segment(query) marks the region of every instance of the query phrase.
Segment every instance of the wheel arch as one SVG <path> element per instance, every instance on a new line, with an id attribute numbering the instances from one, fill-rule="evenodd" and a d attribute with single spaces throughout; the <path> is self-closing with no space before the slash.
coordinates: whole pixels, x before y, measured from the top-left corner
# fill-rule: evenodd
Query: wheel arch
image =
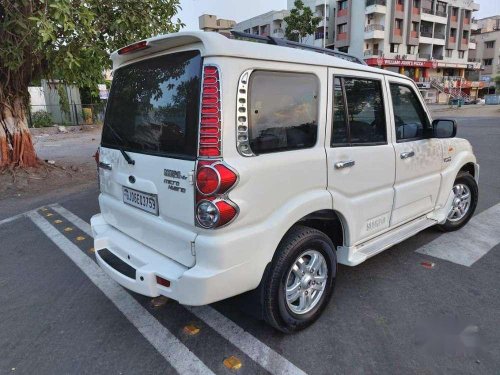
<path id="1" fill-rule="evenodd" d="M 284 238 L 289 231 L 296 225 L 302 225 L 314 228 L 324 233 L 329 237 L 336 248 L 343 245 L 348 237 L 348 228 L 344 217 L 340 212 L 330 209 L 322 209 L 309 213 L 298 220 L 288 229 L 283 237 Z"/>
<path id="2" fill-rule="evenodd" d="M 476 178 L 476 165 L 472 162 L 468 162 L 461 167 L 458 173 L 463 172 L 469 173 L 473 178 Z"/>

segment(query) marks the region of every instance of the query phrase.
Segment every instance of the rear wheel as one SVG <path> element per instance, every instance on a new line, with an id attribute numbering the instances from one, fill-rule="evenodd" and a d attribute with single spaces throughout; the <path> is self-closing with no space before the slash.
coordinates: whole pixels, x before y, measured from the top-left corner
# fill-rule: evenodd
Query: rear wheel
<path id="1" fill-rule="evenodd" d="M 476 208 L 478 199 L 478 187 L 474 178 L 469 173 L 460 173 L 456 179 L 452 190 L 454 195 L 452 206 L 448 214 L 446 222 L 444 224 L 438 225 L 438 228 L 443 231 L 452 231 L 457 230 L 464 226 L 471 218 Z"/>
<path id="2" fill-rule="evenodd" d="M 264 289 L 264 315 L 267 322 L 282 332 L 288 333 L 304 329 L 315 321 L 320 315 L 328 303 L 334 286 L 337 268 L 337 262 L 334 247 L 330 239 L 324 233 L 312 228 L 301 226 L 296 226 L 290 230 L 281 242 L 279 246 L 263 285 Z"/>

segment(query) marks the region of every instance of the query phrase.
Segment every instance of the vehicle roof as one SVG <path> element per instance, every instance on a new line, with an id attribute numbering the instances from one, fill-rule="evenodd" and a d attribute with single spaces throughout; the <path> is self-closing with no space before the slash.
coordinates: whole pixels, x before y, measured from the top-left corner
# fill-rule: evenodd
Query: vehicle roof
<path id="1" fill-rule="evenodd" d="M 150 48 L 127 54 L 119 55 L 117 50 L 110 55 L 113 62 L 113 68 L 116 69 L 130 61 L 160 52 L 173 48 L 196 43 L 201 43 L 203 47 L 201 52 L 203 57 L 214 56 L 225 56 L 265 60 L 343 68 L 389 75 L 404 78 L 408 77 L 393 72 L 352 62 L 329 55 L 319 53 L 313 51 L 234 39 L 230 39 L 216 32 L 192 31 L 161 35 L 147 39 L 148 47 Z"/>

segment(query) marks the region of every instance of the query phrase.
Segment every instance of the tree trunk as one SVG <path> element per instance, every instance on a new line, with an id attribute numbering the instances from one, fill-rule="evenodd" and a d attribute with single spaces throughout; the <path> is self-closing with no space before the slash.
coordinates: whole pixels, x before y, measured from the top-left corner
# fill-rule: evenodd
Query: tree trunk
<path id="1" fill-rule="evenodd" d="M 35 167 L 39 165 L 39 161 L 34 148 L 25 113 L 25 108 L 23 98 L 17 98 L 8 103 L 0 103 L 0 138 L 0 167 Z"/>

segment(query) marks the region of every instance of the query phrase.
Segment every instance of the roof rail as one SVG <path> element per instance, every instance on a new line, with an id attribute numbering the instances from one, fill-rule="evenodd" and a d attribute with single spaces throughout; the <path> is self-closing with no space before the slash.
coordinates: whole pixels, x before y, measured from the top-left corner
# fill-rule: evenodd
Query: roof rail
<path id="1" fill-rule="evenodd" d="M 232 30 L 231 34 L 237 39 L 247 40 L 262 43 L 286 47 L 299 49 L 312 51 L 332 56 L 363 65 L 367 65 L 365 61 L 355 56 L 335 50 L 308 45 L 280 38 L 273 37 L 269 36 L 264 36 L 246 33 Z"/>

